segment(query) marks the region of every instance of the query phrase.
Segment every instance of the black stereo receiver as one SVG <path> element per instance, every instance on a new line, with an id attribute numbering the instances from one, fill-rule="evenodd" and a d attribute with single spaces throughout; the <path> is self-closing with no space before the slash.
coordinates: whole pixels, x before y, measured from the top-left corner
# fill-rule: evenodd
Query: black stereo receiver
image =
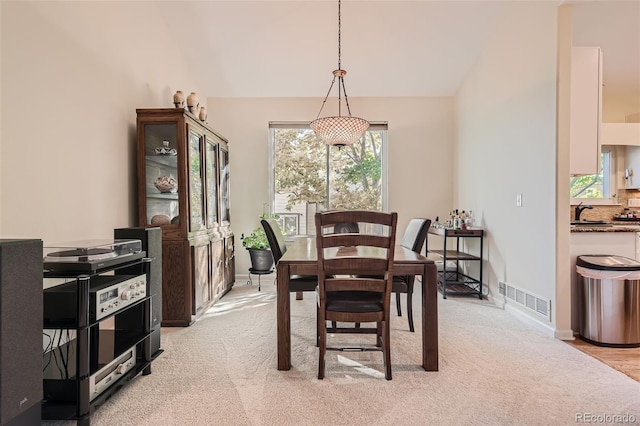
<path id="1" fill-rule="evenodd" d="M 88 281 L 89 289 L 89 322 L 97 321 L 147 296 L 147 285 L 146 274 L 139 275 L 101 275 L 91 276 Z M 44 320 L 51 323 L 60 322 L 76 322 L 78 318 L 78 286 L 84 285 L 73 280 L 72 282 L 61 284 L 44 290 Z"/>

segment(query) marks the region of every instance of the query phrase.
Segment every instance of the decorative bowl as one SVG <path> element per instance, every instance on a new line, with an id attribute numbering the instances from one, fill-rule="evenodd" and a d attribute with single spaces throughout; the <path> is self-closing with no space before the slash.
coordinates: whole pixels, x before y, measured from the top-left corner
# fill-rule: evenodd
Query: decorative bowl
<path id="1" fill-rule="evenodd" d="M 154 215 L 151 219 L 151 225 L 157 226 L 170 224 L 171 221 L 168 215 L 160 214 L 158 215 Z"/>
<path id="2" fill-rule="evenodd" d="M 176 192 L 177 188 L 177 181 L 171 176 L 159 176 L 154 182 L 155 187 L 162 193 L 172 193 Z"/>

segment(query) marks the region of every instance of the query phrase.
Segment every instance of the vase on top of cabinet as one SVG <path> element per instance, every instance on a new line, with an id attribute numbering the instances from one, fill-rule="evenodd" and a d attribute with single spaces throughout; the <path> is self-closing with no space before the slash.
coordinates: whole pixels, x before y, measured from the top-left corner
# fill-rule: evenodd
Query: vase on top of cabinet
<path id="1" fill-rule="evenodd" d="M 188 326 L 232 288 L 235 280 L 234 243 L 229 214 L 229 141 L 197 117 L 182 108 L 137 109 L 138 225 L 144 227 L 161 225 L 162 231 L 162 326 Z"/>

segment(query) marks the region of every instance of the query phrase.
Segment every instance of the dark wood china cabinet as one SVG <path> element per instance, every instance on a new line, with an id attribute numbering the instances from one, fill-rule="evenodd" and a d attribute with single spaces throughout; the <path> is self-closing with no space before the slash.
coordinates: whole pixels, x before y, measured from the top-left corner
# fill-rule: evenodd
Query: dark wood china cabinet
<path id="1" fill-rule="evenodd" d="M 160 226 L 162 230 L 162 318 L 162 326 L 189 326 L 221 297 L 232 288 L 235 279 L 234 238 L 230 225 L 229 178 L 229 152 L 227 140 L 207 124 L 182 108 L 137 109 L 138 226 Z"/>

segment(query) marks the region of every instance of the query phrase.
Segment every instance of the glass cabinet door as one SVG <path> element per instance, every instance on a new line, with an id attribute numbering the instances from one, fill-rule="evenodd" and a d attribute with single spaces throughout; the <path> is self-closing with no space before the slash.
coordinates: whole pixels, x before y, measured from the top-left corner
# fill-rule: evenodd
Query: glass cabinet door
<path id="1" fill-rule="evenodd" d="M 204 229 L 204 217 L 203 213 L 204 205 L 204 198 L 202 178 L 202 166 L 201 143 L 202 135 L 190 129 L 188 142 L 189 192 L 190 216 L 190 226 L 189 228 L 191 232 Z"/>
<path id="2" fill-rule="evenodd" d="M 220 221 L 228 223 L 230 220 L 230 203 L 229 196 L 230 192 L 229 171 L 229 154 L 227 150 L 220 147 L 220 177 L 219 184 L 220 196 Z"/>
<path id="3" fill-rule="evenodd" d="M 218 221 L 217 202 L 218 195 L 217 184 L 217 149 L 218 145 L 215 141 L 209 137 L 205 136 L 205 179 L 207 195 L 206 199 L 207 201 L 207 227 L 210 228 L 216 225 Z"/>
<path id="4" fill-rule="evenodd" d="M 160 124 L 144 124 L 144 131 L 146 208 L 147 224 L 157 226 L 173 224 L 177 224 L 179 219 L 178 185 L 177 140 L 177 123 L 164 123 Z"/>

